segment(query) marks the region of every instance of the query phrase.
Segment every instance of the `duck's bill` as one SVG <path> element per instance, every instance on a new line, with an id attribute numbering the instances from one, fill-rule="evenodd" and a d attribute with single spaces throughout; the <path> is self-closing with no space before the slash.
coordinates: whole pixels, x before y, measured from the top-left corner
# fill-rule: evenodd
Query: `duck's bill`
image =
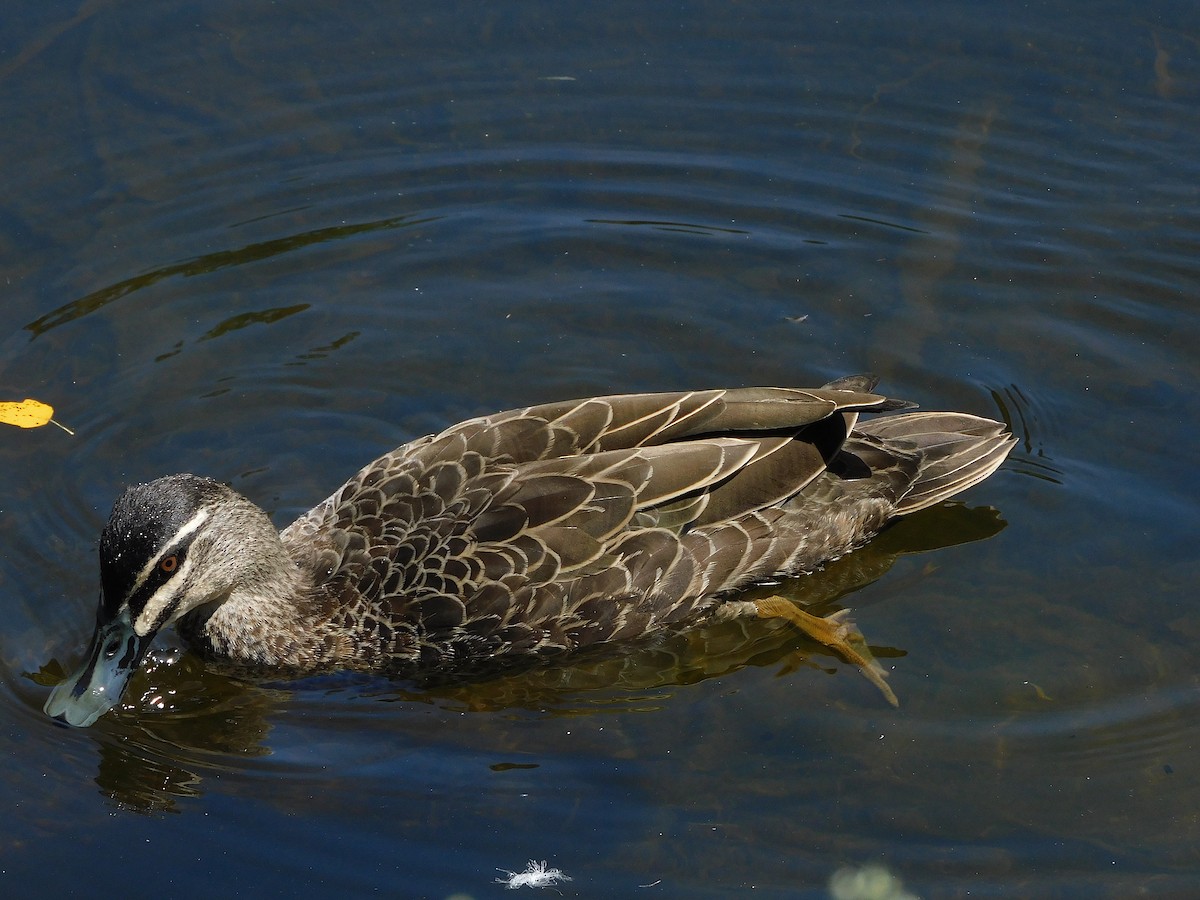
<path id="1" fill-rule="evenodd" d="M 43 709 L 52 718 L 76 727 L 88 727 L 119 702 L 130 677 L 137 668 L 154 636 L 140 637 L 134 632 L 127 608 L 108 623 L 98 624 L 86 658 L 79 670 L 53 689 Z"/>

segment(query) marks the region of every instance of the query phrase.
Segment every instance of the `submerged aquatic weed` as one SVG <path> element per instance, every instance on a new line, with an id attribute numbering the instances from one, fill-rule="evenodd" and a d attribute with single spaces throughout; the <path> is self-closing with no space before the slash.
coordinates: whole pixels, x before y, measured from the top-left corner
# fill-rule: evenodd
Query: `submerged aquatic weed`
<path id="1" fill-rule="evenodd" d="M 831 895 L 834 900 L 920 900 L 916 896 L 906 891 L 900 878 L 889 871 L 887 867 L 879 864 L 869 864 L 860 868 L 849 866 L 838 869 L 831 878 L 829 886 Z"/>

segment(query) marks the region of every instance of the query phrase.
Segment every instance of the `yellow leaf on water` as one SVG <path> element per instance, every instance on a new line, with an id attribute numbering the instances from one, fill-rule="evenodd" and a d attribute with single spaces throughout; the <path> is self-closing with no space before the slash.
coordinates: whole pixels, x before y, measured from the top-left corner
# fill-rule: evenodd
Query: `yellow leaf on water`
<path id="1" fill-rule="evenodd" d="M 0 402 L 0 423 L 12 425 L 23 428 L 31 428 L 43 426 L 50 422 L 54 412 L 53 407 L 32 399 L 27 399 L 21 402 Z"/>

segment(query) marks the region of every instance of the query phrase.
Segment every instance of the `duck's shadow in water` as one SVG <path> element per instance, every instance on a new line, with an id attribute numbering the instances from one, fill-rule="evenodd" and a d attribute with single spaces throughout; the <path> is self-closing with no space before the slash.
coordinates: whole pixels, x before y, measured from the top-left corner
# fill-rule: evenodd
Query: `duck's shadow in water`
<path id="1" fill-rule="evenodd" d="M 351 675 L 316 676 L 293 682 L 249 683 L 205 665 L 193 654 L 173 649 L 152 654 L 131 682 L 125 701 L 85 733 L 97 742 L 99 758 L 96 782 L 101 792 L 123 807 L 149 812 L 170 812 L 181 798 L 202 796 L 204 773 L 227 769 L 232 757 L 241 765 L 272 752 L 267 740 L 272 718 L 284 707 L 335 694 L 388 702 L 424 703 L 453 711 L 531 710 L 548 715 L 650 711 L 667 701 L 666 688 L 696 683 L 750 666 L 781 665 L 781 676 L 805 668 L 850 670 L 837 657 L 783 620 L 742 618 L 688 630 L 648 643 L 504 674 L 433 684 Z M 971 508 L 952 500 L 897 521 L 869 544 L 813 574 L 747 591 L 742 599 L 783 596 L 815 615 L 826 616 L 846 606 L 839 601 L 884 576 L 900 556 L 987 539 L 1007 525 L 994 507 Z M 54 684 L 66 674 L 55 659 L 28 677 L 42 684 Z M 870 645 L 876 658 L 904 657 L 902 649 Z"/>

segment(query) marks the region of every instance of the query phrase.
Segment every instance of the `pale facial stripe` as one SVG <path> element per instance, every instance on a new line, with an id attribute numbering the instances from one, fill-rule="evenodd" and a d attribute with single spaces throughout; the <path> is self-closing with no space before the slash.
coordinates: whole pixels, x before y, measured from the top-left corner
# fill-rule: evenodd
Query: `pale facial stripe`
<path id="1" fill-rule="evenodd" d="M 172 586 L 184 583 L 182 577 L 190 567 L 188 560 L 184 563 L 170 580 L 152 596 L 134 624 L 135 630 L 141 636 L 147 634 L 178 590 Z M 125 601 L 126 606 L 130 597 L 139 591 L 164 557 L 170 555 L 178 545 L 200 528 L 209 516 L 208 510 L 200 510 L 195 516 L 180 528 L 155 556 L 149 560 L 138 575 Z"/>
<path id="2" fill-rule="evenodd" d="M 192 566 L 192 559 L 188 557 L 171 578 L 152 595 L 133 624 L 133 629 L 138 636 L 144 637 L 161 624 L 159 621 L 165 611 L 173 605 L 186 581 L 186 577 Z"/>

